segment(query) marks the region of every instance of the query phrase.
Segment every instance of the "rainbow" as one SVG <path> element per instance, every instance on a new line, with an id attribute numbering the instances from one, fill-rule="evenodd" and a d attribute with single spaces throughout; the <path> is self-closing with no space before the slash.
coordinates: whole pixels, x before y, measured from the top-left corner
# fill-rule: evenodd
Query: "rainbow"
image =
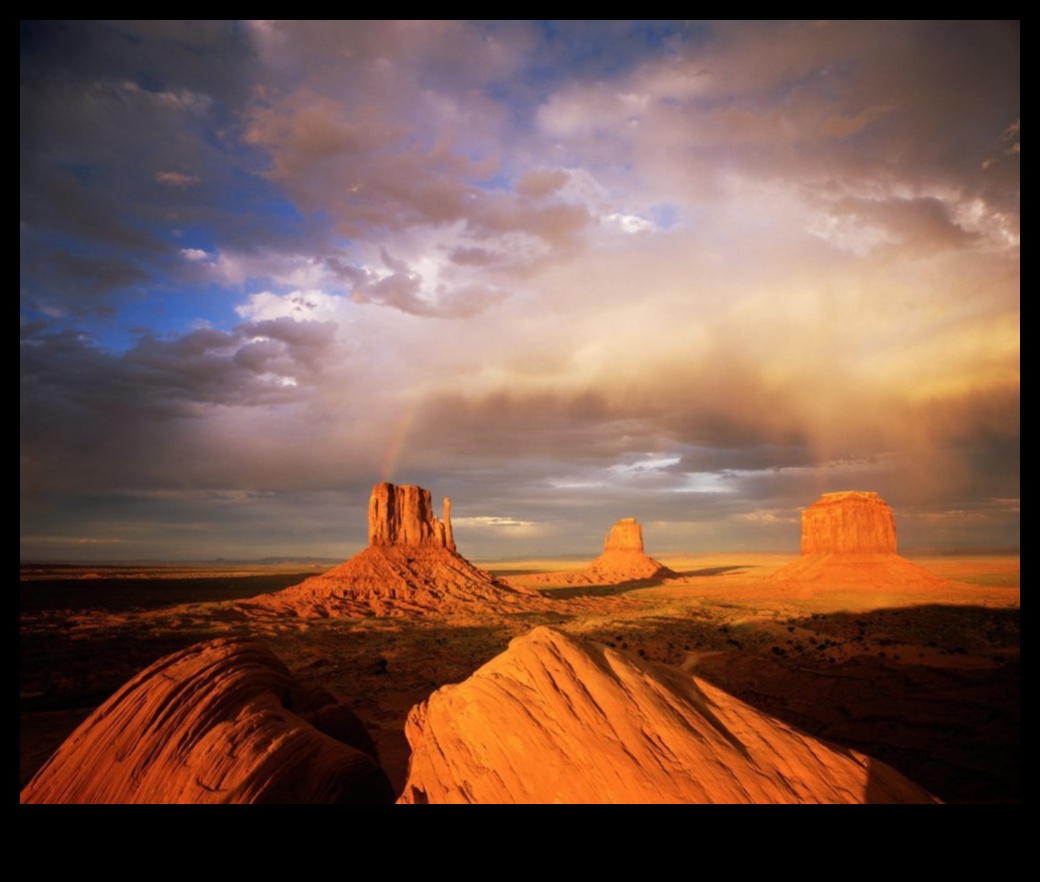
<path id="1" fill-rule="evenodd" d="M 418 407 L 414 405 L 407 408 L 398 420 L 384 454 L 380 470 L 381 480 L 386 481 L 392 481 L 393 474 L 397 467 L 406 441 L 414 421 Z"/>

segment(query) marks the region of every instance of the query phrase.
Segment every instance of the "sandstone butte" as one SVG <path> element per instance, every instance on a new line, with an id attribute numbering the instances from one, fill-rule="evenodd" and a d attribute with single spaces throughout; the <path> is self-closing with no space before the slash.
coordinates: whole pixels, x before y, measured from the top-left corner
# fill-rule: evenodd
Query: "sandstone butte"
<path id="1" fill-rule="evenodd" d="M 518 611 L 547 603 L 535 592 L 510 584 L 473 565 L 457 552 L 450 520 L 450 499 L 444 499 L 444 522 L 434 516 L 430 490 L 411 485 L 397 486 L 386 482 L 375 485 L 370 498 L 368 514 L 368 547 L 336 568 L 283 590 L 235 604 L 250 615 L 278 614 L 310 617 L 406 616 L 465 611 Z"/>
<path id="2" fill-rule="evenodd" d="M 272 653 L 259 644 L 233 637 L 196 645 L 163 658 L 135 676 L 80 725 L 21 792 L 20 803 L 389 803 L 395 797 L 366 729 L 348 706 L 337 702 L 330 694 L 301 687 Z"/>
<path id="3" fill-rule="evenodd" d="M 633 518 L 626 518 L 617 522 L 606 534 L 603 553 L 596 558 L 587 566 L 577 571 L 541 574 L 534 580 L 542 584 L 560 585 L 605 584 L 621 584 L 626 582 L 675 576 L 675 573 L 645 553 L 641 525 Z"/>
<path id="4" fill-rule="evenodd" d="M 441 688 L 410 712 L 405 730 L 413 751 L 406 786 L 399 803 L 937 803 L 937 799 L 886 764 L 859 753 L 825 743 L 771 717 L 690 674 L 540 626 L 513 640 L 507 649 L 460 684 Z"/>
<path id="5" fill-rule="evenodd" d="M 896 528 L 891 508 L 875 492 L 857 491 L 843 491 L 825 494 L 802 513 L 801 555 L 799 559 L 773 573 L 771 579 L 782 582 L 816 584 L 839 588 L 945 585 L 950 583 L 897 554 Z"/>

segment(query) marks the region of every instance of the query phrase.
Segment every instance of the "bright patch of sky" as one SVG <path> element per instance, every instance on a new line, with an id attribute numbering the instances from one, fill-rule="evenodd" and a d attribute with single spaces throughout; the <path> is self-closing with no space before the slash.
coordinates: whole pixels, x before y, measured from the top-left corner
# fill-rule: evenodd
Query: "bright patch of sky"
<path id="1" fill-rule="evenodd" d="M 648 456 L 647 458 L 631 462 L 612 465 L 607 470 L 612 473 L 622 476 L 633 476 L 657 473 L 681 462 L 681 456 Z"/>

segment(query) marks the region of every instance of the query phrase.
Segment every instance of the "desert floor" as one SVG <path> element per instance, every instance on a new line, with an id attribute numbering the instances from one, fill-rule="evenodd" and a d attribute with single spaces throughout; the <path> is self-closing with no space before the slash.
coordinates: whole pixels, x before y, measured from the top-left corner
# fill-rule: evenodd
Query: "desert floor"
<path id="1" fill-rule="evenodd" d="M 547 612 L 501 615 L 482 610 L 442 617 L 254 621 L 212 604 L 289 587 L 317 571 L 303 567 L 23 567 L 20 591 L 20 789 L 77 724 L 133 674 L 165 654 L 199 641 L 232 634 L 250 635 L 270 646 L 302 683 L 322 687 L 349 701 L 371 730 L 392 781 L 399 790 L 406 776 L 409 750 L 402 731 L 408 710 L 442 685 L 460 681 L 505 648 L 510 639 L 541 623 L 598 640 L 652 660 L 679 666 L 817 737 L 881 758 L 949 803 L 1016 803 L 1020 801 L 1020 567 L 1018 557 L 917 557 L 914 561 L 957 585 L 840 591 L 821 586 L 793 589 L 767 579 L 793 556 L 737 553 L 656 557 L 679 574 L 677 578 L 611 585 L 538 588 L 559 603 Z M 514 583 L 534 587 L 534 574 L 579 567 L 573 560 L 477 563 Z"/>

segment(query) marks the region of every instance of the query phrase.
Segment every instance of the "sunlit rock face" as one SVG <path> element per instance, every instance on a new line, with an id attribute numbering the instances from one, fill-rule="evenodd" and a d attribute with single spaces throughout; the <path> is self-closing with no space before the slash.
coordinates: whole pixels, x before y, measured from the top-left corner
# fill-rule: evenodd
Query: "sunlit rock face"
<path id="1" fill-rule="evenodd" d="M 397 486 L 384 482 L 374 486 L 370 499 L 368 518 L 369 546 L 424 546 L 443 547 L 453 551 L 455 547 L 450 520 L 450 499 L 444 498 L 444 523 L 433 514 L 430 491 L 414 485 Z"/>
<path id="2" fill-rule="evenodd" d="M 606 535 L 604 551 L 619 550 L 644 551 L 642 531 L 641 526 L 632 518 L 628 518 L 618 521 Z"/>
<path id="3" fill-rule="evenodd" d="M 351 709 L 328 694 L 299 686 L 276 656 L 260 644 L 238 639 L 223 639 L 196 645 L 159 660 L 129 681 L 94 713 L 65 742 L 21 792 L 21 803 L 392 803 L 394 794 L 367 731 Z"/>
<path id="4" fill-rule="evenodd" d="M 802 527 L 801 550 L 802 555 L 821 553 L 896 553 L 896 530 L 891 508 L 874 492 L 844 491 L 825 494 L 811 506 L 802 512 Z"/>
<path id="5" fill-rule="evenodd" d="M 678 669 L 647 662 L 625 653 L 541 627 L 513 640 L 507 649 L 460 684 L 441 688 L 410 712 L 405 731 L 413 750 L 408 779 L 399 803 L 935 803 L 936 799 L 889 766 L 857 752 L 829 745 L 757 710 L 708 683 Z"/>
<path id="6" fill-rule="evenodd" d="M 459 611 L 520 611 L 547 604 L 534 592 L 511 584 L 470 563 L 456 551 L 450 520 L 450 501 L 445 498 L 443 523 L 433 514 L 430 491 L 416 486 L 396 486 L 386 482 L 375 485 L 370 497 L 368 516 L 369 546 L 338 567 L 282 591 L 236 603 L 236 607 L 253 616 L 349 617 L 382 616 L 408 616 Z"/>
<path id="7" fill-rule="evenodd" d="M 896 553 L 896 531 L 892 510 L 875 492 L 843 491 L 825 494 L 802 513 L 801 557 L 770 575 L 771 580 L 829 589 L 898 589 L 912 586 L 916 589 L 948 585 L 949 581 L 936 576 Z"/>
<path id="8" fill-rule="evenodd" d="M 672 577 L 675 573 L 645 553 L 641 525 L 632 518 L 626 518 L 617 522 L 606 534 L 603 553 L 596 558 L 586 567 L 580 570 L 560 573 L 549 573 L 535 578 L 538 582 L 548 585 L 607 585 Z"/>

